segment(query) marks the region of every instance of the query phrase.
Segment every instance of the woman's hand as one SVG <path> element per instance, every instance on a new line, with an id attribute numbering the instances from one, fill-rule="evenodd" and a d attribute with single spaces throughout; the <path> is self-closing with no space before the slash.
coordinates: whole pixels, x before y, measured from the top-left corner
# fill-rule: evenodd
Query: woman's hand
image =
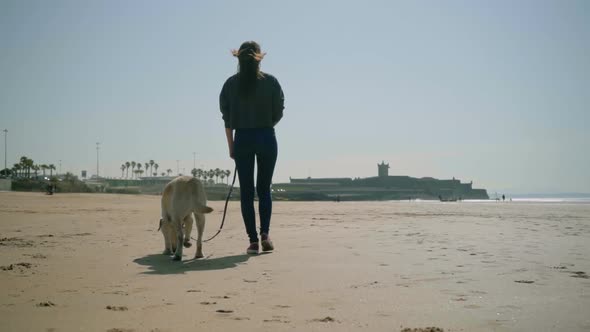
<path id="1" fill-rule="evenodd" d="M 229 155 L 231 159 L 234 159 L 234 145 L 233 130 L 230 128 L 225 128 L 225 130 L 228 146 L 229 151 Z"/>
<path id="2" fill-rule="evenodd" d="M 229 146 L 229 155 L 231 159 L 234 159 L 234 152 L 233 141 Z"/>

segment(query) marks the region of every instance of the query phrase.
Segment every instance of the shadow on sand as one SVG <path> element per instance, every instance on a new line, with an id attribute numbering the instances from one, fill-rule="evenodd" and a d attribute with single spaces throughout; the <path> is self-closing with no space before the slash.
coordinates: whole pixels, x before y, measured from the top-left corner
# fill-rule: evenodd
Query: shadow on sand
<path id="1" fill-rule="evenodd" d="M 195 259 L 184 260 L 180 262 L 171 260 L 170 256 L 159 254 L 152 254 L 133 260 L 134 263 L 148 267 L 149 271 L 142 272 L 142 274 L 160 274 L 164 275 L 169 274 L 182 274 L 191 271 L 200 271 L 219 270 L 237 267 L 240 263 L 246 262 L 251 256 L 245 254 L 215 258 Z"/>

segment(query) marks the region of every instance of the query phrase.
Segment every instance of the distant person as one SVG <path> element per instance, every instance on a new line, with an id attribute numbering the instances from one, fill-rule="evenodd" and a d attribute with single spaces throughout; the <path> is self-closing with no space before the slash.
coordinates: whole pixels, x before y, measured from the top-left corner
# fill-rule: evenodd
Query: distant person
<path id="1" fill-rule="evenodd" d="M 505 201 L 505 196 L 503 193 L 502 197 L 502 201 Z"/>
<path id="2" fill-rule="evenodd" d="M 241 211 L 250 244 L 247 249 L 247 254 L 259 254 L 259 240 L 256 228 L 254 201 L 254 176 L 255 160 L 257 167 L 256 186 L 259 202 L 260 232 L 262 251 L 269 251 L 274 249 L 269 233 L 272 210 L 271 185 L 278 152 L 278 147 L 274 127 L 279 122 L 283 115 L 284 103 L 284 97 L 282 89 L 277 79 L 273 76 L 260 70 L 260 63 L 266 54 L 261 52 L 260 46 L 255 41 L 247 41 L 242 44 L 239 49 L 231 52 L 239 60 L 238 73 L 228 78 L 223 86 L 220 95 L 220 105 L 230 156 L 235 161 L 240 183 Z"/>
<path id="3" fill-rule="evenodd" d="M 50 183 L 49 183 L 46 188 L 46 194 L 51 195 L 53 195 L 55 191 L 55 187 L 56 188 L 54 184 Z"/>

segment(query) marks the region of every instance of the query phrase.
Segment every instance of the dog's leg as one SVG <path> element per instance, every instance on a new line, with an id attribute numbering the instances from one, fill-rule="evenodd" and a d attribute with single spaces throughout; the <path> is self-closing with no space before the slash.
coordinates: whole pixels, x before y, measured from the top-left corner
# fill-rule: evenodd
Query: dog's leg
<path id="1" fill-rule="evenodd" d="M 182 244 L 183 240 L 183 234 L 182 219 L 177 219 L 171 224 L 174 228 L 175 232 L 176 244 L 176 249 L 172 260 L 179 261 L 182 259 L 183 248 Z"/>
<path id="2" fill-rule="evenodd" d="M 192 245 L 190 241 L 190 238 L 192 230 L 193 219 L 191 215 L 190 214 L 183 220 L 184 226 L 184 237 L 183 246 L 186 248 L 190 248 Z"/>
<path id="3" fill-rule="evenodd" d="M 172 255 L 173 254 L 176 252 L 177 245 L 176 232 L 172 222 L 170 222 L 167 230 L 167 234 L 169 243 L 169 249 Z"/>
<path id="4" fill-rule="evenodd" d="M 205 222 L 205 218 L 204 214 L 200 213 L 195 213 L 195 219 L 197 227 L 197 250 L 195 256 L 195 258 L 202 258 L 204 257 L 202 249 L 202 238 L 204 230 Z"/>
<path id="5" fill-rule="evenodd" d="M 170 232 L 171 228 L 168 221 L 162 221 L 161 224 L 161 230 L 162 234 L 163 234 L 165 247 L 163 253 L 165 255 L 169 255 L 173 253 L 172 248 Z"/>

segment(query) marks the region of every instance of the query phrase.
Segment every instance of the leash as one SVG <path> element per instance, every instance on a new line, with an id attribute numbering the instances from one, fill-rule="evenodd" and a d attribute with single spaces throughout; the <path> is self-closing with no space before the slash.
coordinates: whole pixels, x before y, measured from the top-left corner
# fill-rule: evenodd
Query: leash
<path id="1" fill-rule="evenodd" d="M 237 171 L 237 167 L 235 167 L 234 170 L 233 180 L 226 198 L 225 203 L 223 215 L 220 227 L 219 230 L 210 238 L 203 241 L 207 242 L 211 240 L 217 236 L 221 231 L 224 225 L 225 220 L 226 216 L 228 203 L 232 193 L 235 183 Z M 192 239 L 196 241 L 196 239 L 191 236 Z"/>

